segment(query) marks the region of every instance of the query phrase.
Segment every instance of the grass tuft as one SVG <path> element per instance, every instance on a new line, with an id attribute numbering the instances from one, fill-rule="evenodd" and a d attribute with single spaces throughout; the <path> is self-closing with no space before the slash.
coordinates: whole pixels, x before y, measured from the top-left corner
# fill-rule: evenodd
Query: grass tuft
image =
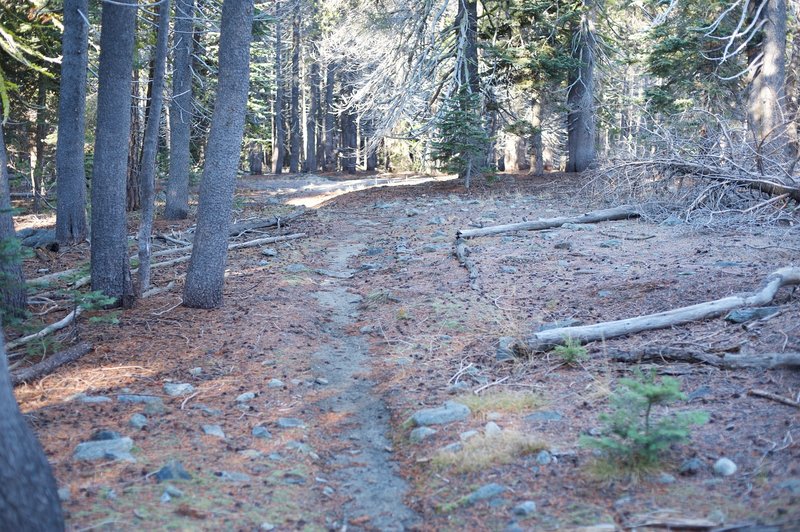
<path id="1" fill-rule="evenodd" d="M 546 448 L 545 444 L 517 431 L 511 430 L 505 430 L 499 434 L 490 436 L 482 435 L 475 436 L 466 442 L 461 450 L 456 452 L 442 451 L 436 454 L 432 459 L 431 463 L 435 466 L 441 468 L 449 468 L 457 472 L 469 472 L 481 470 L 491 466 L 510 463 L 518 457 L 538 452 Z"/>
<path id="2" fill-rule="evenodd" d="M 482 395 L 468 394 L 459 397 L 455 400 L 469 407 L 473 414 L 477 414 L 489 412 L 504 412 L 513 413 L 533 410 L 542 406 L 545 402 L 538 396 L 529 392 L 511 391 L 496 391 L 498 392 L 488 393 Z"/>

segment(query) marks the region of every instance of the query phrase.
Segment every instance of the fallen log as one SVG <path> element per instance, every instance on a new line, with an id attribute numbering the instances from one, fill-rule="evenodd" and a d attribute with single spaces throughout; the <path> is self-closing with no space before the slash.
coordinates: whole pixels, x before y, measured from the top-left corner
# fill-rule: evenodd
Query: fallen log
<path id="1" fill-rule="evenodd" d="M 531 352 L 544 351 L 556 346 L 564 344 L 567 339 L 577 340 L 583 343 L 613 338 L 650 330 L 655 330 L 721 316 L 732 310 L 743 307 L 762 306 L 771 302 L 779 289 L 785 286 L 800 284 L 800 267 L 784 267 L 772 273 L 768 276 L 764 285 L 759 291 L 749 294 L 735 295 L 720 299 L 647 315 L 590 325 L 557 328 L 538 332 L 530 336 L 524 344 L 516 343 L 512 349 L 516 352 Z"/>
<path id="2" fill-rule="evenodd" d="M 8 351 L 34 340 L 44 337 L 51 333 L 62 329 L 66 327 L 70 324 L 84 311 L 79 305 L 75 309 L 60 320 L 45 327 L 36 333 L 20 338 L 6 344 L 6 349 Z"/>
<path id="3" fill-rule="evenodd" d="M 236 223 L 231 225 L 229 231 L 229 236 L 240 236 L 246 232 L 258 229 L 262 229 L 275 226 L 279 227 L 290 221 L 295 219 L 301 216 L 305 213 L 305 209 L 298 209 L 284 216 L 275 216 L 271 218 Z"/>
<path id="4" fill-rule="evenodd" d="M 638 217 L 638 213 L 632 205 L 623 205 L 613 208 L 589 212 L 578 216 L 562 217 L 510 224 L 473 229 L 465 229 L 457 231 L 457 237 L 462 239 L 493 235 L 515 231 L 530 231 L 556 228 L 568 223 L 592 223 L 621 220 Z"/>
<path id="5" fill-rule="evenodd" d="M 59 352 L 34 365 L 11 374 L 11 381 L 13 386 L 25 382 L 37 379 L 52 372 L 59 367 L 70 362 L 73 362 L 92 350 L 92 345 L 87 342 L 82 342 L 69 348 Z"/>
<path id="6" fill-rule="evenodd" d="M 460 264 L 468 271 L 470 282 L 470 287 L 475 290 L 479 290 L 478 283 L 479 271 L 473 260 L 469 258 L 471 251 L 463 239 L 457 237 L 455 247 L 455 254 Z"/>
<path id="7" fill-rule="evenodd" d="M 746 368 L 769 369 L 793 369 L 800 368 L 800 352 L 750 354 L 736 354 L 728 353 L 718 354 L 675 348 L 666 347 L 664 348 L 651 348 L 630 352 L 618 352 L 610 353 L 609 358 L 614 361 L 632 363 L 639 363 L 645 361 L 680 362 L 699 363 L 706 364 L 723 369 L 741 369 Z"/>
<path id="8" fill-rule="evenodd" d="M 800 408 L 800 402 L 795 401 L 777 394 L 772 393 L 764 390 L 757 389 L 753 389 L 748 392 L 748 395 L 765 398 L 790 406 L 792 406 L 796 408 Z"/>

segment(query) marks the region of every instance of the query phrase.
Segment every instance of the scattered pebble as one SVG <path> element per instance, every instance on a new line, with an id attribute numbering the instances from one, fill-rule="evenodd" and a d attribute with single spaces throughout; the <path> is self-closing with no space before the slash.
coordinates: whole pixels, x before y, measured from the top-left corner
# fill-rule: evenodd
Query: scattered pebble
<path id="1" fill-rule="evenodd" d="M 140 413 L 136 413 L 131 416 L 128 424 L 133 428 L 140 430 L 146 427 L 148 423 L 147 417 Z"/>
<path id="2" fill-rule="evenodd" d="M 130 453 L 133 446 L 133 441 L 127 437 L 122 438 L 84 442 L 77 445 L 73 455 L 73 459 L 81 461 L 108 460 L 120 460 L 130 462 L 136 462 L 136 460 Z"/>
<path id="3" fill-rule="evenodd" d="M 502 428 L 493 421 L 491 421 L 486 424 L 484 428 L 484 432 L 487 437 L 492 437 L 500 435 L 502 432 Z"/>
<path id="4" fill-rule="evenodd" d="M 272 436 L 268 429 L 260 425 L 253 428 L 251 434 L 255 437 L 262 439 L 268 439 L 272 438 Z"/>
<path id="5" fill-rule="evenodd" d="M 471 413 L 470 409 L 465 405 L 452 401 L 447 401 L 443 406 L 436 408 L 424 409 L 417 412 L 411 416 L 410 420 L 413 425 L 422 426 L 442 424 L 446 424 L 467 419 Z"/>
<path id="6" fill-rule="evenodd" d="M 422 426 L 424 427 L 418 427 L 411 431 L 409 438 L 411 442 L 415 443 L 419 443 L 438 432 L 434 429 L 428 427 Z"/>
<path id="7" fill-rule="evenodd" d="M 199 377 L 203 372 L 203 371 L 202 367 L 196 367 L 189 370 L 190 375 L 194 377 Z"/>
<path id="8" fill-rule="evenodd" d="M 268 382 L 268 387 L 271 388 L 280 388 L 284 387 L 284 383 L 280 379 L 274 378 Z"/>
<path id="9" fill-rule="evenodd" d="M 189 480 L 192 478 L 191 474 L 187 472 L 181 462 L 176 460 L 170 460 L 154 475 L 158 482 L 162 482 L 168 480 Z"/>
<path id="10" fill-rule="evenodd" d="M 738 468 L 736 464 L 731 460 L 724 457 L 717 460 L 713 466 L 715 473 L 721 476 L 730 476 L 736 473 Z"/>
<path id="11" fill-rule="evenodd" d="M 166 394 L 172 397 L 177 397 L 185 395 L 191 394 L 195 389 L 193 385 L 188 383 L 166 383 L 163 385 L 163 389 Z"/>
<path id="12" fill-rule="evenodd" d="M 522 502 L 518 504 L 512 509 L 512 513 L 516 516 L 525 518 L 530 517 L 536 513 L 537 507 L 535 502 L 530 500 Z"/>
<path id="13" fill-rule="evenodd" d="M 277 427 L 284 429 L 297 428 L 302 428 L 306 426 L 303 421 L 299 419 L 295 418 L 279 418 L 276 422 Z"/>
<path id="14" fill-rule="evenodd" d="M 220 425 L 208 424 L 210 425 L 203 425 L 202 428 L 203 432 L 207 435 L 220 438 L 221 439 L 225 439 L 225 434 L 223 430 Z"/>
<path id="15" fill-rule="evenodd" d="M 550 452 L 546 450 L 542 450 L 537 454 L 535 459 L 538 465 L 549 465 L 553 461 L 553 457 Z"/>
<path id="16" fill-rule="evenodd" d="M 473 504 L 480 501 L 494 498 L 504 493 L 507 489 L 506 487 L 495 483 L 491 483 L 483 486 L 474 491 L 466 497 L 465 502 L 468 504 Z"/>
<path id="17" fill-rule="evenodd" d="M 256 397 L 256 393 L 254 392 L 245 392 L 236 397 L 236 402 L 239 403 L 246 403 L 252 400 Z"/>
<path id="18" fill-rule="evenodd" d="M 478 435 L 480 433 L 476 430 L 470 430 L 468 431 L 462 432 L 459 436 L 460 440 L 465 442 L 474 437 Z M 419 430 L 421 429 L 417 429 L 415 430 Z"/>
<path id="19" fill-rule="evenodd" d="M 681 475 L 688 476 L 695 475 L 705 468 L 705 464 L 701 460 L 695 457 L 696 458 L 691 458 L 683 462 L 679 468 L 679 472 Z"/>
<path id="20" fill-rule="evenodd" d="M 261 254 L 268 257 L 277 257 L 278 253 L 276 249 L 268 247 L 266 247 L 261 249 Z"/>

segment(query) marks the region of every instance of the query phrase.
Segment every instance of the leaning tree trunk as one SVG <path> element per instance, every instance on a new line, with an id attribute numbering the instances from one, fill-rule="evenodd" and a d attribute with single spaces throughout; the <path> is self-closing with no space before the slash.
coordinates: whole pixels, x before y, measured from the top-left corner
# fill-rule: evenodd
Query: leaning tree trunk
<path id="1" fill-rule="evenodd" d="M 0 124 L 0 315 L 23 316 L 27 303 L 26 287 L 22 269 L 19 240 L 16 238 L 12 213 L 12 206 L 10 200 L 9 178 L 7 168 L 7 158 L 2 127 Z"/>
<path id="2" fill-rule="evenodd" d="M 326 67 L 325 96 L 324 107 L 323 111 L 324 115 L 324 144 L 323 171 L 336 171 L 336 163 L 334 155 L 335 116 L 334 101 L 334 90 L 336 66 L 334 62 L 330 61 Z"/>
<path id="3" fill-rule="evenodd" d="M 166 192 L 165 218 L 171 220 L 184 219 L 188 217 L 189 205 L 189 176 L 191 160 L 190 144 L 191 140 L 192 106 L 192 88 L 191 65 L 192 40 L 194 21 L 194 0 L 177 0 L 175 6 L 175 19 L 173 31 L 173 73 L 172 98 L 169 110 L 170 125 L 169 176 Z"/>
<path id="4" fill-rule="evenodd" d="M 280 1 L 276 1 L 275 8 L 275 80 L 276 90 L 274 106 L 275 133 L 273 151 L 273 168 L 275 174 L 281 174 L 283 169 L 285 156 L 285 131 L 284 108 L 284 82 L 282 58 L 283 39 L 282 38 L 282 24 L 280 8 Z"/>
<path id="5" fill-rule="evenodd" d="M 290 164 L 290 173 L 298 173 L 300 169 L 300 161 L 302 141 L 301 137 L 299 100 L 300 96 L 300 3 L 298 0 L 295 4 L 292 25 L 292 36 L 293 42 L 292 65 L 291 98 L 290 107 L 290 139 L 291 143 Z"/>
<path id="6" fill-rule="evenodd" d="M 219 52 L 219 82 L 200 191 L 198 216 L 193 249 L 183 296 L 184 305 L 197 308 L 215 308 L 222 304 L 224 276 L 228 245 L 228 228 L 230 224 L 238 164 L 240 158 L 249 82 L 249 51 L 252 33 L 253 11 L 253 0 L 226 0 L 223 5 Z"/>
<path id="7" fill-rule="evenodd" d="M 567 101 L 568 158 L 566 172 L 581 172 L 588 168 L 595 160 L 595 138 L 596 130 L 594 110 L 594 82 L 595 46 L 594 23 L 592 16 L 593 0 L 583 0 L 584 10 L 581 20 L 574 33 L 572 55 L 578 66 L 570 71 Z"/>
<path id="8" fill-rule="evenodd" d="M 126 182 L 131 113 L 131 93 L 130 89 L 136 25 L 136 0 L 119 0 L 114 3 L 102 3 L 102 12 L 96 137 L 92 178 L 91 215 L 92 246 L 91 251 L 91 273 L 92 289 L 121 300 L 124 306 L 129 304 L 132 291 L 128 254 L 126 203 Z"/>
<path id="9" fill-rule="evenodd" d="M 40 444 L 28 426 L 16 403 L 8 370 L 6 353 L 1 330 L 0 333 L 0 529 L 12 531 L 64 531 L 64 520 L 58 496 L 56 482 L 49 463 Z"/>
<path id="10" fill-rule="evenodd" d="M 62 39 L 62 56 L 56 158 L 57 213 L 56 218 L 56 240 L 62 243 L 74 243 L 82 241 L 86 236 L 86 179 L 84 161 L 86 81 L 88 58 L 88 25 L 83 17 L 88 17 L 88 0 L 64 0 L 64 31 Z"/>
<path id="11" fill-rule="evenodd" d="M 140 178 L 142 205 L 139 232 L 139 269 L 136 290 L 137 297 L 142 295 L 149 287 L 150 277 L 151 235 L 154 215 L 156 160 L 162 111 L 167 53 L 168 49 L 169 19 L 170 0 L 164 0 L 159 7 L 158 29 L 154 56 L 150 91 L 151 97 L 143 144 Z"/>

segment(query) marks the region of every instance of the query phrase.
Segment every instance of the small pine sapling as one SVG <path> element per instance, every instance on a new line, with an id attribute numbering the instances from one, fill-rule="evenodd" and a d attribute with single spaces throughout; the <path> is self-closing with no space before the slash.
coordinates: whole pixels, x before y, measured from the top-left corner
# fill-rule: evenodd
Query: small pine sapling
<path id="1" fill-rule="evenodd" d="M 588 358 L 588 353 L 586 348 L 582 345 L 580 341 L 571 337 L 566 337 L 563 345 L 558 345 L 553 349 L 553 353 L 557 355 L 565 365 L 574 365 Z"/>

